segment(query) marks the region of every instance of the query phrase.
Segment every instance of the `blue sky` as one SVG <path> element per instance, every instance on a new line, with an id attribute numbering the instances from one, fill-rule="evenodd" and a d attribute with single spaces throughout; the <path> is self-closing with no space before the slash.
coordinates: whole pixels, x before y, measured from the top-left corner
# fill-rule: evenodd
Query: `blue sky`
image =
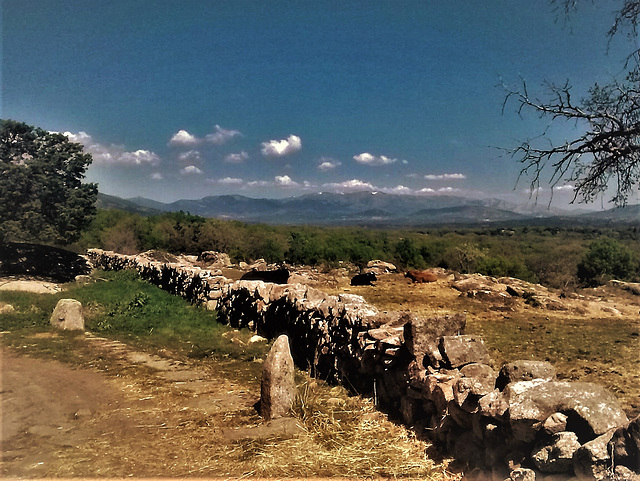
<path id="1" fill-rule="evenodd" d="M 514 104 L 501 113 L 505 93 L 499 83 L 515 85 L 524 77 L 533 91 L 545 80 L 560 82 L 571 79 L 578 97 L 595 81 L 608 82 L 621 71 L 621 57 L 628 51 L 623 37 L 607 47 L 606 36 L 618 1 L 587 2 L 567 21 L 546 0 L 420 1 L 138 0 L 2 0 L 2 118 L 12 118 L 53 131 L 67 132 L 71 139 L 82 142 L 95 158 L 86 178 L 99 184 L 101 192 L 126 197 L 142 196 L 164 201 L 232 193 L 256 197 L 283 197 L 321 191 L 371 190 L 426 195 L 444 194 L 506 198 L 524 203 L 528 197 L 526 178 L 516 185 L 520 165 L 500 150 L 541 132 L 548 122 L 531 116 L 517 117 Z M 553 204 L 563 208 L 571 190 L 558 190 Z M 573 133 L 574 125 L 559 125 L 558 138 Z"/>

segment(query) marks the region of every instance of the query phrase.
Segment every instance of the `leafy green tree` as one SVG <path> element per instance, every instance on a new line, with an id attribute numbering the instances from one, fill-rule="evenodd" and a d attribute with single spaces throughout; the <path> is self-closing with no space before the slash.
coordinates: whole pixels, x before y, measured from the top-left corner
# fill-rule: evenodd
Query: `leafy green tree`
<path id="1" fill-rule="evenodd" d="M 586 254 L 578 265 L 578 277 L 581 282 L 592 286 L 601 284 L 612 278 L 616 278 L 622 280 L 631 279 L 636 271 L 637 267 L 633 254 L 627 247 L 612 239 L 605 238 L 594 242 L 590 245 Z"/>
<path id="2" fill-rule="evenodd" d="M 78 239 L 83 229 L 87 227 L 96 213 L 97 185 L 82 182 L 87 168 L 92 160 L 91 154 L 85 154 L 81 144 L 71 142 L 65 135 L 53 133 L 12 120 L 0 120 L 0 240 L 27 240 L 67 244 Z"/>
<path id="3" fill-rule="evenodd" d="M 316 265 L 322 258 L 322 249 L 320 244 L 318 241 L 312 234 L 300 232 L 292 232 L 288 250 L 286 254 L 286 260 L 293 264 L 297 264 Z"/>
<path id="4" fill-rule="evenodd" d="M 411 238 L 406 237 L 398 242 L 395 249 L 395 257 L 399 263 L 401 265 L 405 267 L 413 267 L 420 268 L 424 267 L 424 261 L 420 254 L 420 252 Z"/>

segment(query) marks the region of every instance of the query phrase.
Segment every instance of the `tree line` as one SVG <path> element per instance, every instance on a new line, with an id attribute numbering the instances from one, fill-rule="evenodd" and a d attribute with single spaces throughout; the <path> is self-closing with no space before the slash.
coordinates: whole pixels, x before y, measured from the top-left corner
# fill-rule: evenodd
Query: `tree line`
<path id="1" fill-rule="evenodd" d="M 479 273 L 497 277 L 508 276 L 559 288 L 583 285 L 596 285 L 612 278 L 631 281 L 640 280 L 640 227 L 608 228 L 571 228 L 539 227 L 468 229 L 390 230 L 353 227 L 276 226 L 206 218 L 182 212 L 176 212 L 146 217 L 122 211 L 99 209 L 97 215 L 76 244 L 77 249 L 96 247 L 128 254 L 154 249 L 180 254 L 196 254 L 209 250 L 225 252 L 236 262 L 251 262 L 261 258 L 270 263 L 285 263 L 330 268 L 348 264 L 363 268 L 371 260 L 377 259 L 393 263 L 403 269 L 442 267 L 464 273 Z"/>

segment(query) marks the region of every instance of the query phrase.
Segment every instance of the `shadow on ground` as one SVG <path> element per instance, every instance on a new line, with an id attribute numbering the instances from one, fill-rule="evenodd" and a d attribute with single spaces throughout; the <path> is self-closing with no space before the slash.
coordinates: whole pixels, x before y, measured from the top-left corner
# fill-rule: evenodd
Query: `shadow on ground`
<path id="1" fill-rule="evenodd" d="M 21 243 L 1 243 L 0 248 L 0 276 L 28 276 L 49 279 L 55 282 L 68 282 L 73 280 L 76 276 L 90 273 L 90 269 L 85 258 L 75 253 L 59 248 L 37 244 Z"/>

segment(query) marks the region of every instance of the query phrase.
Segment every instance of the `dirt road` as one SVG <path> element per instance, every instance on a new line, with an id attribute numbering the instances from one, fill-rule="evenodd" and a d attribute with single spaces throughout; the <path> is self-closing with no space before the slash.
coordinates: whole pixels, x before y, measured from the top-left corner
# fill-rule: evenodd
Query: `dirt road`
<path id="1" fill-rule="evenodd" d="M 228 383 L 205 366 L 188 366 L 144 353 L 132 351 L 119 342 L 92 337 L 86 341 L 98 356 L 107 357 L 115 370 L 118 362 L 134 363 L 140 367 L 136 376 L 113 375 L 95 370 L 77 368 L 54 361 L 30 358 L 3 347 L 1 359 L 2 384 L 1 389 L 2 415 L 2 475 L 14 477 L 107 476 L 113 477 L 134 476 L 239 475 L 243 473 L 230 471 L 228 464 L 222 461 L 234 449 L 233 438 L 234 425 L 256 423 L 258 419 L 253 405 L 258 399 L 246 387 Z"/>

